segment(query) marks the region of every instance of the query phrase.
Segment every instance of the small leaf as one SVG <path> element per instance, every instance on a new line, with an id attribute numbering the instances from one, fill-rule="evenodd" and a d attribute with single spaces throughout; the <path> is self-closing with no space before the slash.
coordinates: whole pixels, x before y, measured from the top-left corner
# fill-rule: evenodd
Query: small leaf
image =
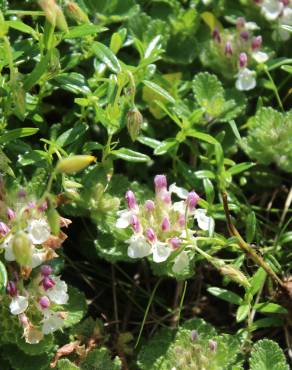
<path id="1" fill-rule="evenodd" d="M 199 132 L 193 129 L 186 131 L 186 135 L 189 136 L 194 137 L 202 141 L 206 142 L 210 144 L 214 144 L 215 145 L 220 143 L 215 139 L 215 138 L 210 135 L 205 133 Z"/>
<path id="2" fill-rule="evenodd" d="M 239 322 L 240 322 L 246 319 L 250 310 L 250 305 L 248 304 L 243 304 L 239 306 L 236 313 L 236 321 Z"/>
<path id="3" fill-rule="evenodd" d="M 254 166 L 255 166 L 255 163 L 248 162 L 244 162 L 235 165 L 228 169 L 227 172 L 231 175 L 233 175 L 241 173 L 245 171 Z"/>
<path id="4" fill-rule="evenodd" d="M 176 139 L 170 138 L 171 139 L 167 139 L 161 142 L 160 145 L 155 148 L 154 153 L 156 155 L 162 155 L 168 152 L 173 148 L 178 145 L 178 143 Z"/>
<path id="5" fill-rule="evenodd" d="M 126 161 L 133 162 L 146 162 L 150 161 L 150 157 L 142 153 L 134 151 L 130 149 L 126 148 L 119 148 L 121 149 L 111 151 L 111 155 L 112 154 L 118 158 L 122 159 Z"/>
<path id="6" fill-rule="evenodd" d="M 155 83 L 150 81 L 144 80 L 143 81 L 143 82 L 148 88 L 152 90 L 160 96 L 164 98 L 169 102 L 173 104 L 175 103 L 175 99 L 164 89 Z"/>
<path id="7" fill-rule="evenodd" d="M 117 58 L 113 52 L 106 46 L 103 44 L 99 42 L 94 42 L 92 45 L 92 49 L 95 54 L 99 60 L 105 64 L 110 70 L 116 73 L 120 72 L 122 68 Z"/>
<path id="8" fill-rule="evenodd" d="M 17 20 L 13 20 L 9 21 L 4 22 L 10 27 L 19 31 L 24 32 L 22 33 L 27 33 L 34 37 L 36 39 L 38 39 L 37 32 L 31 27 L 27 25 L 21 21 Z"/>
<path id="9" fill-rule="evenodd" d="M 263 268 L 261 267 L 260 267 L 250 280 L 250 284 L 251 286 L 248 292 L 253 296 L 261 289 L 265 281 L 267 274 Z"/>
<path id="10" fill-rule="evenodd" d="M 39 131 L 39 129 L 37 128 L 18 128 L 20 129 L 15 129 L 8 131 L 10 132 L 5 133 L 0 136 L 0 144 L 6 143 L 19 138 L 33 135 Z"/>
<path id="11" fill-rule="evenodd" d="M 0 261 L 0 293 L 3 293 L 6 287 L 7 283 L 7 273 L 5 265 Z"/>
<path id="12" fill-rule="evenodd" d="M 238 295 L 237 294 L 225 289 L 217 287 L 210 287 L 207 289 L 209 293 L 223 300 L 233 304 L 239 305 L 243 302 L 242 298 Z"/>
<path id="13" fill-rule="evenodd" d="M 51 80 L 54 84 L 63 89 L 73 93 L 76 94 L 86 94 L 90 93 L 90 90 L 88 86 L 84 76 L 80 74 L 75 72 L 70 72 L 72 73 L 62 73 L 55 77 Z"/>
<path id="14" fill-rule="evenodd" d="M 107 28 L 102 27 L 98 25 L 90 24 L 84 24 L 82 25 L 73 27 L 68 30 L 70 31 L 64 34 L 64 39 L 80 38 L 89 35 L 96 35 L 101 32 L 103 32 L 107 30 Z"/>
<path id="15" fill-rule="evenodd" d="M 264 313 L 274 313 L 283 314 L 287 314 L 287 310 L 283 307 L 275 303 L 266 302 L 262 302 L 255 305 L 254 308 L 258 311 Z"/>
<path id="16" fill-rule="evenodd" d="M 254 239 L 255 234 L 256 230 L 256 216 L 254 211 L 251 211 L 248 215 L 246 219 L 246 239 L 247 243 L 251 243 Z"/>

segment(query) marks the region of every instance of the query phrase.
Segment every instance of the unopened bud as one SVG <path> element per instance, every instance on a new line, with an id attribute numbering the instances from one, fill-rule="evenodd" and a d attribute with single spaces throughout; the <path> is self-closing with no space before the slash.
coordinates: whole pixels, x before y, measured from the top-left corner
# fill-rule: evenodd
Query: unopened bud
<path id="1" fill-rule="evenodd" d="M 164 217 L 161 225 L 161 230 L 165 232 L 169 231 L 170 229 L 170 223 L 168 218 L 166 217 Z"/>
<path id="2" fill-rule="evenodd" d="M 215 42 L 221 43 L 221 38 L 220 33 L 218 27 L 215 27 L 212 34 L 212 37 Z"/>
<path id="3" fill-rule="evenodd" d="M 59 161 L 55 169 L 59 172 L 68 174 L 72 174 L 81 170 L 85 168 L 89 165 L 96 160 L 96 157 L 89 155 L 75 155 L 70 157 L 62 159 Z"/>
<path id="4" fill-rule="evenodd" d="M 154 230 L 152 228 L 148 228 L 146 231 L 147 239 L 151 242 L 157 241 L 156 240 L 156 236 Z"/>
<path id="5" fill-rule="evenodd" d="M 10 208 L 7 208 L 7 216 L 10 221 L 14 220 L 16 215 L 15 216 L 15 212 Z"/>
<path id="6" fill-rule="evenodd" d="M 191 335 L 191 340 L 194 341 L 198 340 L 199 336 L 197 330 L 193 330 L 192 329 L 191 333 L 190 337 Z"/>
<path id="7" fill-rule="evenodd" d="M 252 50 L 254 51 L 260 48 L 262 44 L 262 36 L 258 35 L 260 36 L 253 37 L 252 42 Z"/>
<path id="8" fill-rule="evenodd" d="M 244 53 L 240 53 L 239 58 L 239 67 L 243 69 L 244 68 L 246 67 L 248 58 L 247 59 L 247 54 L 243 52 Z"/>
<path id="9" fill-rule="evenodd" d="M 238 17 L 236 21 L 236 26 L 238 30 L 240 30 L 245 27 L 245 18 L 243 17 Z"/>
<path id="10" fill-rule="evenodd" d="M 167 180 L 165 175 L 156 175 L 154 179 L 155 188 L 156 192 L 158 192 L 162 190 L 162 189 L 166 189 L 167 187 Z"/>
<path id="11" fill-rule="evenodd" d="M 43 309 L 47 309 L 50 305 L 50 301 L 48 297 L 44 296 L 42 296 L 39 300 L 39 304 L 42 310 Z"/>
<path id="12" fill-rule="evenodd" d="M 17 295 L 17 289 L 16 285 L 13 281 L 9 281 L 7 285 L 7 293 L 12 297 Z"/>
<path id="13" fill-rule="evenodd" d="M 200 200 L 200 196 L 194 191 L 193 191 L 189 193 L 187 197 L 187 203 L 190 210 L 194 209 L 197 205 L 199 200 Z"/>
<path id="14" fill-rule="evenodd" d="M 45 291 L 46 291 L 54 287 L 55 285 L 55 281 L 51 278 L 48 276 L 46 276 L 41 282 L 42 285 Z"/>
<path id="15" fill-rule="evenodd" d="M 233 266 L 224 264 L 218 268 L 222 275 L 226 276 L 232 280 L 243 286 L 248 288 L 250 285 L 250 284 L 247 278 L 240 270 Z"/>
<path id="16" fill-rule="evenodd" d="M 232 56 L 233 52 L 232 50 L 232 46 L 230 41 L 227 41 L 225 45 L 225 50 L 224 52 L 226 56 Z"/>
<path id="17" fill-rule="evenodd" d="M 132 215 L 131 217 L 131 221 L 130 222 L 132 226 L 135 233 L 139 233 L 141 229 L 141 225 L 139 220 L 137 216 L 136 215 Z"/>
<path id="18" fill-rule="evenodd" d="M 80 8 L 78 4 L 73 1 L 69 1 L 66 5 L 66 9 L 69 16 L 70 16 L 77 22 L 84 23 L 88 23 L 90 22 L 86 13 Z"/>
<path id="19" fill-rule="evenodd" d="M 4 237 L 10 230 L 8 226 L 5 223 L 1 222 L 0 223 L 0 236 Z"/>
<path id="20" fill-rule="evenodd" d="M 153 211 L 155 207 L 155 205 L 153 201 L 151 200 L 146 200 L 145 205 L 146 210 L 149 212 Z"/>
<path id="21" fill-rule="evenodd" d="M 180 247 L 182 241 L 178 237 L 174 237 L 169 240 L 169 241 L 173 248 L 176 249 Z"/>
<path id="22" fill-rule="evenodd" d="M 13 253 L 17 262 L 21 265 L 24 266 L 30 265 L 32 260 L 32 245 L 26 233 L 25 233 L 21 231 L 16 234 L 15 235 L 12 240 L 12 247 Z"/>
<path id="23" fill-rule="evenodd" d="M 249 32 L 245 30 L 246 31 L 242 31 L 240 34 L 240 38 L 245 41 L 248 41 L 249 37 Z"/>
<path id="24" fill-rule="evenodd" d="M 45 276 L 43 277 L 51 275 L 53 271 L 52 267 L 49 265 L 45 265 L 41 266 L 41 267 L 40 271 L 42 275 L 43 276 Z"/>
<path id="25" fill-rule="evenodd" d="M 217 343 L 216 341 L 211 339 L 211 340 L 208 341 L 208 346 L 210 350 L 210 351 L 215 352 L 217 351 Z"/>
<path id="26" fill-rule="evenodd" d="M 129 110 L 127 114 L 127 128 L 132 141 L 135 141 L 137 138 L 139 134 L 141 126 L 143 122 L 143 117 L 142 115 L 137 108 L 132 108 L 134 109 Z"/>
<path id="27" fill-rule="evenodd" d="M 185 219 L 185 215 L 181 214 L 180 213 L 178 220 L 179 225 L 182 227 L 186 226 L 185 225 L 186 220 Z"/>
<path id="28" fill-rule="evenodd" d="M 136 200 L 133 191 L 129 190 L 126 193 L 125 198 L 127 202 L 128 208 L 128 209 L 132 210 L 130 209 L 135 209 L 137 206 Z"/>

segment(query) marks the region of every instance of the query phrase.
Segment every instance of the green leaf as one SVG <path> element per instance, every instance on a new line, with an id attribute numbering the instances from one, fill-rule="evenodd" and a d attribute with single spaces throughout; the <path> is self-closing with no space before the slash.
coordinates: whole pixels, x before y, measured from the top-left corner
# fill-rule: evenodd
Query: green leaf
<path id="1" fill-rule="evenodd" d="M 77 26 L 69 28 L 69 32 L 65 33 L 64 36 L 65 39 L 82 38 L 82 37 L 90 35 L 96 35 L 107 30 L 107 28 L 103 27 L 99 26 L 101 25 L 87 24 Z"/>
<path id="2" fill-rule="evenodd" d="M 253 296 L 261 289 L 265 281 L 267 274 L 263 268 L 261 267 L 260 267 L 253 276 L 250 280 L 250 288 L 248 292 Z"/>
<path id="3" fill-rule="evenodd" d="M 48 355 L 44 354 L 32 356 L 26 354 L 22 351 L 16 346 L 8 345 L 10 346 L 5 346 L 5 352 L 4 356 L 10 361 L 11 367 L 15 370 L 30 370 L 34 369 L 41 370 L 47 370 L 49 367 L 50 359 Z"/>
<path id="4" fill-rule="evenodd" d="M 250 366 L 250 370 L 289 370 L 289 367 L 286 361 L 285 356 L 283 352 L 277 343 L 271 340 L 265 339 L 260 340 L 254 345 L 249 362 Z"/>
<path id="5" fill-rule="evenodd" d="M 194 137 L 202 141 L 206 142 L 210 144 L 214 144 L 214 145 L 218 144 L 220 145 L 218 141 L 213 137 L 210 135 L 205 133 L 199 132 L 193 129 L 191 129 L 186 132 L 186 136 L 189 136 Z"/>
<path id="6" fill-rule="evenodd" d="M 241 173 L 245 171 L 254 166 L 255 166 L 255 163 L 248 162 L 244 162 L 235 165 L 228 169 L 227 172 L 231 175 L 233 175 Z"/>
<path id="7" fill-rule="evenodd" d="M 57 145 L 61 147 L 65 147 L 71 144 L 76 141 L 80 141 L 88 129 L 88 126 L 84 124 L 79 124 L 74 127 L 62 133 L 55 141 Z"/>
<path id="8" fill-rule="evenodd" d="M 22 33 L 27 33 L 34 37 L 36 39 L 38 39 L 38 36 L 36 31 L 31 27 L 22 22 L 23 21 L 17 20 L 11 20 L 5 22 L 8 26 L 19 31 L 24 32 Z"/>
<path id="9" fill-rule="evenodd" d="M 145 80 L 143 80 L 144 85 L 148 87 L 149 89 L 153 91 L 160 96 L 165 99 L 169 102 L 173 104 L 175 104 L 175 99 L 164 89 L 160 86 L 153 82 Z"/>
<path id="10" fill-rule="evenodd" d="M 233 304 L 239 305 L 243 302 L 242 298 L 238 295 L 237 294 L 225 289 L 217 287 L 209 287 L 207 290 L 209 293 L 223 300 Z"/>
<path id="11" fill-rule="evenodd" d="M 143 136 L 139 136 L 137 139 L 137 141 L 153 149 L 156 149 L 160 144 L 161 146 L 161 142 L 155 139 L 149 137 Z"/>
<path id="12" fill-rule="evenodd" d="M 17 342 L 17 346 L 25 353 L 31 356 L 37 355 L 45 353 L 47 354 L 52 353 L 52 355 L 56 346 L 54 342 L 54 338 L 52 334 L 49 334 L 44 336 L 44 337 L 40 342 L 36 344 L 32 344 L 26 343 L 23 337 L 19 337 Z"/>
<path id="13" fill-rule="evenodd" d="M 282 317 L 277 317 L 274 315 L 275 316 L 259 319 L 254 321 L 251 326 L 251 330 L 254 331 L 258 330 L 262 328 L 282 327 L 285 325 L 285 319 Z"/>
<path id="14" fill-rule="evenodd" d="M 5 133 L 0 136 L 0 144 L 6 143 L 19 138 L 33 135 L 39 131 L 39 129 L 37 128 L 17 128 L 19 129 L 15 129 L 8 131 L 10 132 Z"/>
<path id="15" fill-rule="evenodd" d="M 274 313 L 283 314 L 287 314 L 287 310 L 283 307 L 275 303 L 266 302 L 262 302 L 255 305 L 254 308 L 258 311 L 264 313 Z"/>
<path id="16" fill-rule="evenodd" d="M 51 80 L 54 84 L 63 89 L 73 93 L 76 94 L 86 94 L 90 93 L 90 90 L 88 86 L 84 76 L 80 74 L 75 72 L 70 72 L 72 73 L 62 73 L 55 77 Z"/>
<path id="17" fill-rule="evenodd" d="M 254 239 L 256 230 L 256 216 L 254 211 L 251 211 L 248 215 L 246 219 L 246 239 L 247 243 L 251 243 Z"/>
<path id="18" fill-rule="evenodd" d="M 4 264 L 0 261 L 0 293 L 2 293 L 4 292 L 7 285 L 7 278 L 8 280 L 6 268 Z"/>
<path id="19" fill-rule="evenodd" d="M 142 153 L 134 151 L 130 149 L 126 148 L 121 148 L 117 150 L 112 150 L 111 153 L 112 154 L 116 157 L 122 159 L 126 161 L 133 162 L 146 162 L 150 161 L 150 157 Z"/>
<path id="20" fill-rule="evenodd" d="M 66 328 L 76 324 L 77 323 L 83 318 L 87 310 L 87 306 L 84 293 L 73 287 L 69 287 L 68 291 L 69 297 L 69 301 L 64 308 L 68 313 L 64 323 Z"/>
<path id="21" fill-rule="evenodd" d="M 99 42 L 94 42 L 92 45 L 92 49 L 94 53 L 100 61 L 104 63 L 110 70 L 116 73 L 120 72 L 122 69 L 120 64 L 117 58 L 113 52 L 106 46 L 103 44 Z"/>
<path id="22" fill-rule="evenodd" d="M 172 138 L 162 141 L 155 149 L 154 152 L 155 155 L 162 155 L 170 151 L 170 150 L 178 145 L 178 141 L 176 139 Z"/>
<path id="23" fill-rule="evenodd" d="M 237 310 L 236 315 L 236 321 L 239 322 L 240 322 L 246 319 L 250 310 L 250 306 L 251 305 L 243 303 L 245 304 L 240 305 Z"/>
<path id="24" fill-rule="evenodd" d="M 116 358 L 112 360 L 109 352 L 107 348 L 103 347 L 100 348 L 91 350 L 86 357 L 80 364 L 80 369 L 83 370 L 119 370 L 122 368 L 120 359 L 117 356 Z"/>
<path id="25" fill-rule="evenodd" d="M 20 164 L 22 166 L 32 165 L 39 162 L 43 160 L 48 160 L 49 158 L 49 154 L 46 152 L 39 150 L 31 150 L 33 151 L 26 152 L 22 155 L 23 154 L 19 155 L 18 160 L 18 164 Z"/>
<path id="26" fill-rule="evenodd" d="M 70 361 L 71 360 L 65 359 L 60 359 L 59 361 L 58 359 L 57 368 L 59 370 L 80 370 L 80 367 L 79 367 Z"/>

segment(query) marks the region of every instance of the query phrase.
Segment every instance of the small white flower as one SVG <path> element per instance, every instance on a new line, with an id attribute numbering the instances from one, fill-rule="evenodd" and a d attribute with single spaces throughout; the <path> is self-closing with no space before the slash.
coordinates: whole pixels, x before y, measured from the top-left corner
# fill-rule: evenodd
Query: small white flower
<path id="1" fill-rule="evenodd" d="M 176 183 L 174 183 L 169 186 L 169 192 L 172 193 L 176 194 L 179 198 L 183 199 L 187 199 L 187 197 L 189 193 L 186 189 L 179 187 L 176 186 Z"/>
<path id="2" fill-rule="evenodd" d="M 61 277 L 53 277 L 55 284 L 51 289 L 48 289 L 45 293 L 49 298 L 54 303 L 62 305 L 67 303 L 69 298 L 68 294 L 67 293 L 68 288 L 66 283 L 59 278 Z"/>
<path id="3" fill-rule="evenodd" d="M 285 25 L 292 26 L 292 9 L 287 7 L 283 10 L 281 17 L 279 18 L 280 24 L 281 25 Z M 281 40 L 285 41 L 289 40 L 291 33 L 291 32 L 285 30 L 280 27 L 279 28 L 278 32 L 281 39 Z"/>
<path id="4" fill-rule="evenodd" d="M 42 329 L 43 334 L 47 335 L 48 334 L 52 333 L 60 329 L 64 324 L 64 320 L 60 315 L 60 313 L 51 311 L 50 310 L 46 310 L 45 312 L 44 310 L 44 318 L 42 322 L 43 322 Z"/>
<path id="5" fill-rule="evenodd" d="M 256 85 L 255 72 L 248 69 L 248 68 L 244 68 L 240 70 L 237 76 L 236 84 L 235 84 L 237 89 L 241 91 L 247 91 L 253 89 Z"/>
<path id="6" fill-rule="evenodd" d="M 205 214 L 207 213 L 206 209 L 197 209 L 195 212 L 194 217 L 197 221 L 198 225 L 200 229 L 205 231 L 209 230 L 209 228 L 213 227 L 214 221 L 212 217 L 209 217 Z"/>
<path id="7" fill-rule="evenodd" d="M 5 239 L 4 243 L 2 243 L 0 247 L 4 249 L 5 250 L 4 255 L 4 256 L 7 261 L 15 261 L 15 257 L 12 248 L 12 244 L 11 242 L 12 238 L 12 234 L 11 234 Z"/>
<path id="8" fill-rule="evenodd" d="M 118 228 L 126 228 L 130 225 L 131 221 L 132 214 L 133 215 L 137 213 L 132 210 L 122 210 L 118 212 L 118 214 L 119 218 L 117 219 L 116 224 L 115 226 Z"/>
<path id="9" fill-rule="evenodd" d="M 183 251 L 175 258 L 174 263 L 172 269 L 174 273 L 181 273 L 189 264 L 189 260 L 187 252 Z"/>
<path id="10" fill-rule="evenodd" d="M 261 5 L 261 10 L 267 20 L 272 21 L 277 19 L 280 15 L 283 10 L 284 6 L 282 2 L 278 0 L 264 0 L 262 4 Z"/>
<path id="11" fill-rule="evenodd" d="M 34 219 L 28 221 L 28 228 L 27 226 L 28 235 L 30 239 L 33 244 L 41 244 L 48 240 L 48 239 L 50 235 L 50 229 L 48 224 L 46 220 L 44 219 Z"/>
<path id="12" fill-rule="evenodd" d="M 31 265 L 30 267 L 34 268 L 41 265 L 43 263 L 47 260 L 47 252 L 43 249 L 40 250 L 36 248 L 35 247 L 32 254 L 32 258 Z"/>
<path id="13" fill-rule="evenodd" d="M 28 307 L 28 297 L 24 296 L 15 296 L 17 297 L 13 297 L 11 302 L 9 306 L 11 314 L 16 315 L 18 315 L 24 312 L 25 312 Z"/>
<path id="14" fill-rule="evenodd" d="M 153 252 L 153 261 L 157 263 L 159 263 L 163 262 L 167 260 L 172 251 L 172 250 L 168 245 L 167 243 L 163 243 L 158 241 L 154 243 L 153 244 L 152 248 Z"/>
<path id="15" fill-rule="evenodd" d="M 256 62 L 261 63 L 265 63 L 268 59 L 269 58 L 267 53 L 260 51 L 256 51 L 252 53 L 252 56 L 255 61 L 256 59 Z"/>
<path id="16" fill-rule="evenodd" d="M 143 235 L 139 235 L 135 234 L 131 236 L 131 238 L 126 242 L 129 243 L 128 252 L 128 256 L 131 258 L 142 258 L 147 256 L 151 254 L 152 252 L 152 246 L 151 246 Z"/>
<path id="17" fill-rule="evenodd" d="M 253 31 L 258 30 L 261 28 L 254 22 L 246 22 L 244 27 L 248 30 Z"/>

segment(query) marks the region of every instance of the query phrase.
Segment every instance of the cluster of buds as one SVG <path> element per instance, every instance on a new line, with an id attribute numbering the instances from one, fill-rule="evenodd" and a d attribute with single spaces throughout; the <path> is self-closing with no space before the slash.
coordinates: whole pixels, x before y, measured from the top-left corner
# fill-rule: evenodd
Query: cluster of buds
<path id="1" fill-rule="evenodd" d="M 56 251 L 67 237 L 60 229 L 57 235 L 52 235 L 46 201 L 40 204 L 28 200 L 25 192 L 21 190 L 18 194 L 18 201 L 15 207 L 6 209 L 6 216 L 0 223 L 0 257 L 5 263 L 10 278 L 6 288 L 10 311 L 12 315 L 17 315 L 22 326 L 25 339 L 28 343 L 38 343 L 45 335 L 53 332 L 63 327 L 66 313 L 60 310 L 60 306 L 68 303 L 67 284 L 54 275 L 52 267 L 46 264 L 48 260 L 58 257 Z M 60 227 L 69 225 L 71 221 L 59 217 Z"/>
<path id="2" fill-rule="evenodd" d="M 279 39 L 285 41 L 287 41 L 290 37 L 290 32 L 285 30 L 280 27 L 284 25 L 292 26 L 292 4 L 291 0 L 254 0 L 254 3 L 260 8 L 261 12 L 268 21 L 274 22 L 277 27 L 272 35 L 275 40 Z"/>
<path id="3" fill-rule="evenodd" d="M 152 255 L 153 261 L 159 263 L 166 261 L 174 253 L 174 263 L 172 268 L 174 273 L 179 273 L 185 269 L 189 263 L 189 253 L 191 249 L 190 236 L 193 232 L 188 229 L 188 219 L 195 218 L 200 229 L 206 231 L 212 227 L 213 219 L 207 216 L 205 209 L 196 209 L 197 205 L 200 199 L 199 195 L 194 191 L 190 192 L 173 184 L 168 187 L 166 176 L 162 175 L 158 175 L 154 177 L 155 193 L 155 199 L 146 200 L 145 204 L 138 205 L 134 194 L 130 189 L 126 194 L 127 209 L 119 211 L 116 227 L 121 228 L 131 227 L 133 234 L 127 242 L 129 244 L 128 249 L 128 256 L 132 258 L 141 258 Z M 176 202 L 172 202 L 172 194 L 174 194 L 183 200 Z"/>
<path id="4" fill-rule="evenodd" d="M 264 52 L 260 50 L 262 45 L 262 35 L 254 36 L 252 32 L 258 28 L 256 24 L 252 22 L 246 22 L 243 17 L 238 17 L 236 23 L 236 30 L 232 32 L 225 30 L 221 32 L 216 26 L 212 32 L 213 46 L 219 59 L 227 65 L 230 69 L 236 73 L 236 88 L 241 91 L 247 91 L 252 89 L 256 86 L 255 71 L 249 69 L 248 66 L 252 61 L 259 63 L 263 63 L 268 60 L 268 55 Z"/>

